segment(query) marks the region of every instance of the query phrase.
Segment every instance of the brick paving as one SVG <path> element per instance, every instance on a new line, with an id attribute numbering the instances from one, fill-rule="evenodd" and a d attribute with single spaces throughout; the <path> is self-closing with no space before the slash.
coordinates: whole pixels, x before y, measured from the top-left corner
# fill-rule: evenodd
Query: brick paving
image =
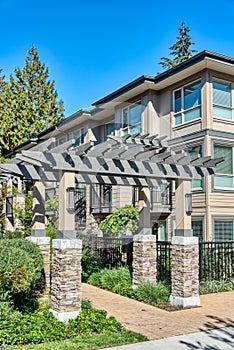
<path id="1" fill-rule="evenodd" d="M 151 340 L 158 339 L 201 331 L 211 329 L 220 328 L 234 325 L 234 292 L 226 292 L 201 296 L 201 307 L 170 312 L 115 294 L 87 284 L 82 284 L 82 299 L 88 299 L 92 302 L 92 306 L 97 308 L 106 310 L 109 315 L 115 316 L 117 320 L 121 322 L 126 329 L 141 333 L 146 336 Z"/>

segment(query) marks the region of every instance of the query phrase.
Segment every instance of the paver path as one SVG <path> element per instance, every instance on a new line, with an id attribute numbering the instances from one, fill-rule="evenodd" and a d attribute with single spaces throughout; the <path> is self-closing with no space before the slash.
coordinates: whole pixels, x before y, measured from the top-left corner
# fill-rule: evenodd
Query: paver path
<path id="1" fill-rule="evenodd" d="M 201 296 L 201 307 L 197 308 L 176 311 L 170 312 L 115 294 L 87 284 L 83 284 L 82 299 L 89 299 L 94 307 L 101 309 L 105 309 L 109 315 L 115 316 L 117 320 L 121 322 L 126 329 L 141 333 L 148 337 L 148 339 L 159 339 L 184 334 L 196 332 L 203 330 L 218 328 L 234 325 L 234 291 L 214 294 L 205 295 Z"/>

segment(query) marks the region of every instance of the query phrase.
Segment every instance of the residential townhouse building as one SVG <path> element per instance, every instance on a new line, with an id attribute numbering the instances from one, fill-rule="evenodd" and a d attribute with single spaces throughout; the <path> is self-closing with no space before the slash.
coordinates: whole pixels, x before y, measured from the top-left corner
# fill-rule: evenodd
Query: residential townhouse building
<path id="1" fill-rule="evenodd" d="M 142 76 L 99 100 L 93 103 L 93 108 L 80 110 L 56 125 L 38 135 L 37 140 L 30 140 L 17 148 L 14 152 L 29 148 L 35 143 L 55 136 L 57 145 L 74 138 L 77 145 L 89 141 L 97 143 L 105 141 L 110 134 L 122 136 L 136 133 L 153 135 L 158 134 L 168 145 L 175 154 L 182 150 L 192 157 L 199 155 L 206 157 L 209 162 L 209 156 L 226 158 L 223 162 L 217 165 L 216 174 L 202 179 L 192 181 L 192 200 L 193 204 L 192 219 L 192 226 L 194 234 L 202 240 L 210 240 L 221 241 L 234 239 L 234 171 L 233 166 L 234 130 L 234 58 L 208 51 L 203 51 L 175 67 L 155 76 Z M 102 185 L 87 185 L 76 183 L 77 196 L 76 209 L 77 226 L 93 225 L 112 212 L 114 208 L 129 204 L 138 205 L 139 193 L 137 183 L 133 187 Z M 156 234 L 158 240 L 170 240 L 173 233 L 175 224 L 174 205 L 174 182 L 161 180 L 157 187 L 151 188 L 151 221 L 152 233 Z M 48 199 L 55 191 L 55 185 L 48 184 L 47 189 Z"/>

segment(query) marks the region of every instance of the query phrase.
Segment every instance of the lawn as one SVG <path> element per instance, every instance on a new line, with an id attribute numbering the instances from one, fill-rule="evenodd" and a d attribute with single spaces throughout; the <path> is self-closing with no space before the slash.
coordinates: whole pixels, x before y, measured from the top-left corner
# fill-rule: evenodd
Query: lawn
<path id="1" fill-rule="evenodd" d="M 124 331 L 126 332 L 117 333 L 109 335 L 102 335 L 82 336 L 60 341 L 53 342 L 40 344 L 36 344 L 17 346 L 6 346 L 5 349 L 26 350 L 71 350 L 98 349 L 104 347 L 108 347 L 130 343 L 146 341 L 147 339 L 146 337 L 140 334 L 129 331 Z"/>

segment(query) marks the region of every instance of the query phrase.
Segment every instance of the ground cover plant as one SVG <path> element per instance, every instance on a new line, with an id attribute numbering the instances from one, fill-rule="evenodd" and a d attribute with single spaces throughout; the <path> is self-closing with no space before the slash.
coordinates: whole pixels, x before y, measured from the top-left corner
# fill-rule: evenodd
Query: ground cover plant
<path id="1" fill-rule="evenodd" d="M 88 282 L 93 285 L 119 294 L 128 297 L 147 303 L 153 305 L 159 305 L 167 303 L 169 299 L 170 291 L 170 287 L 162 283 L 141 282 L 137 289 L 133 289 L 131 275 L 129 269 L 125 267 L 120 267 L 118 268 L 108 269 L 106 268 L 100 271 L 101 272 L 94 273 L 89 277 Z"/>
<path id="2" fill-rule="evenodd" d="M 213 280 L 201 281 L 199 287 L 199 292 L 201 295 L 204 294 L 217 293 L 219 292 L 230 291 L 234 290 L 234 278 L 230 278 L 226 280 Z"/>

